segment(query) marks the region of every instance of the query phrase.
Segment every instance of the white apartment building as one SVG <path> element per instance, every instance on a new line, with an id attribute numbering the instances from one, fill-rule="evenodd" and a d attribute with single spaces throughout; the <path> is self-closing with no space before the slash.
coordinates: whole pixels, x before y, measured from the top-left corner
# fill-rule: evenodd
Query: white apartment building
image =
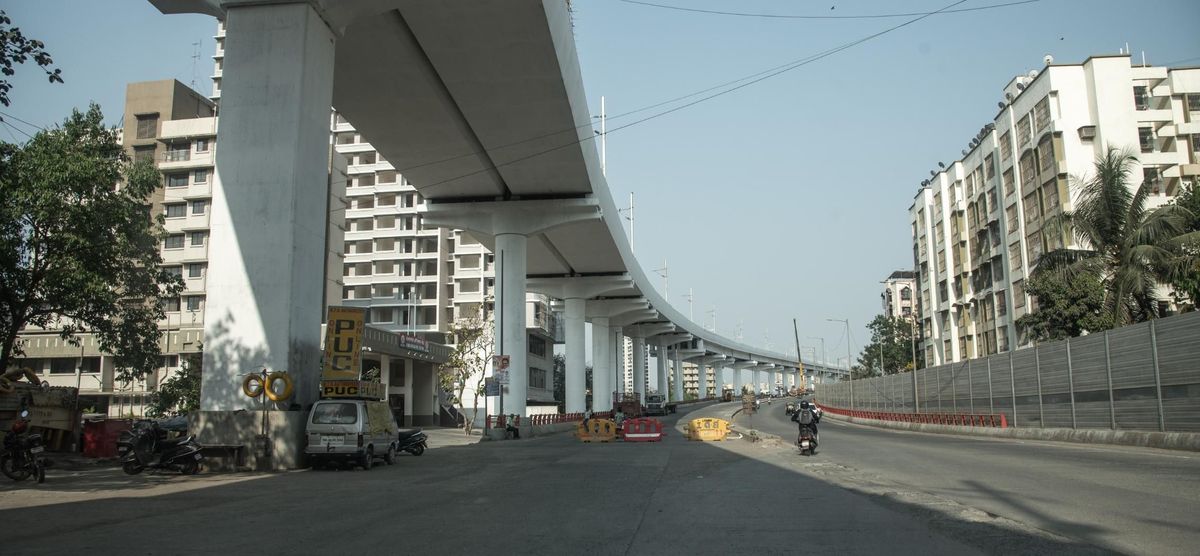
<path id="1" fill-rule="evenodd" d="M 1013 78 L 1003 89 L 997 114 L 968 144 L 960 159 L 937 165 L 909 208 L 925 359 L 931 366 L 1030 346 L 1013 323 L 1037 305 L 1024 291 L 1024 282 L 1043 252 L 1074 244 L 1073 239 L 1042 229 L 1048 218 L 1073 207 L 1081 194 L 1075 178 L 1092 176 L 1095 159 L 1109 147 L 1125 148 L 1137 153 L 1139 161 L 1132 180 L 1137 187 L 1144 180 L 1155 185 L 1151 206 L 1161 205 L 1194 183 L 1200 171 L 1200 68 L 1172 68 L 1132 65 L 1129 55 L 1094 56 L 1078 64 L 1057 64 L 1048 59 L 1044 67 Z"/>
<path id="2" fill-rule="evenodd" d="M 916 308 L 916 283 L 914 271 L 896 270 L 888 278 L 883 281 L 884 290 L 881 294 L 882 313 L 889 318 L 910 318 L 917 313 Z"/>

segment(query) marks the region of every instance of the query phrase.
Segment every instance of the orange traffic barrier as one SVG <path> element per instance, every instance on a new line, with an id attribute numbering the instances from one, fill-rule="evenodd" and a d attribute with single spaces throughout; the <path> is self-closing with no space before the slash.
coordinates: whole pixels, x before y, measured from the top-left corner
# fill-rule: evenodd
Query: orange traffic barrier
<path id="1" fill-rule="evenodd" d="M 616 424 L 612 420 L 593 418 L 586 421 L 580 421 L 577 426 L 576 436 L 583 442 L 611 442 L 616 438 L 618 429 Z"/>
<path id="2" fill-rule="evenodd" d="M 656 419 L 644 418 L 627 419 L 622 426 L 622 437 L 627 442 L 657 442 L 662 440 L 663 434 L 663 427 L 662 422 Z"/>
<path id="3" fill-rule="evenodd" d="M 701 418 L 692 420 L 687 424 L 688 437 L 691 440 L 704 441 L 723 441 L 729 431 L 729 422 L 723 419 L 711 418 Z"/>

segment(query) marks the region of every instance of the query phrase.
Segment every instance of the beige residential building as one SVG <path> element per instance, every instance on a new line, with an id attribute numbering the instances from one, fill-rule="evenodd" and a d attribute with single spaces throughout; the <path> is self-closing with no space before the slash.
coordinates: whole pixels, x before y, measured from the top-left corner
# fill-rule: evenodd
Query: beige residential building
<path id="1" fill-rule="evenodd" d="M 1016 329 L 1015 321 L 1035 308 L 1035 301 L 1025 293 L 1025 281 L 1043 253 L 1061 247 L 1075 247 L 1073 238 L 1043 228 L 1048 219 L 1074 207 L 1081 193 L 1077 178 L 1092 176 L 1095 159 L 1109 147 L 1129 149 L 1140 159 L 1131 179 L 1135 187 L 1145 181 L 1153 185 L 1151 207 L 1166 203 L 1200 176 L 1200 68 L 1173 68 L 1133 65 L 1128 55 L 1094 56 L 1078 64 L 1045 63 L 1044 67 L 1014 77 L 1001 91 L 998 113 L 969 141 L 960 158 L 934 168 L 909 208 L 925 361 L 931 366 L 1029 346 L 1031 342 Z"/>

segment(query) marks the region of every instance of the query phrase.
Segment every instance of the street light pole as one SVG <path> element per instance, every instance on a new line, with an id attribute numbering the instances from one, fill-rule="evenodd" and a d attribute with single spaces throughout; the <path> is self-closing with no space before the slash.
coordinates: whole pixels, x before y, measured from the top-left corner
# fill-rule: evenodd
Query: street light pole
<path id="1" fill-rule="evenodd" d="M 847 365 L 847 372 L 849 384 L 851 410 L 853 410 L 855 405 L 853 379 L 852 375 L 851 362 L 850 329 L 848 319 L 834 319 L 828 318 L 825 320 L 832 322 L 840 322 L 844 324 L 846 329 Z"/>
<path id="2" fill-rule="evenodd" d="M 823 337 L 813 337 L 811 336 L 807 339 L 818 339 L 821 343 L 821 363 L 823 367 L 826 363 L 825 340 Z M 815 352 L 814 355 L 815 358 Z"/>

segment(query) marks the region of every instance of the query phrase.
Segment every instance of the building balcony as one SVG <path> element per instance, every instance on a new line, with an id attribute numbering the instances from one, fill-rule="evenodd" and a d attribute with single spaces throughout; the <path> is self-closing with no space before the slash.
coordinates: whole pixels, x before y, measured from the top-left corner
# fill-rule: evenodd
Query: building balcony
<path id="1" fill-rule="evenodd" d="M 207 244 L 200 246 L 190 246 L 178 249 L 162 249 L 161 252 L 163 260 L 163 264 L 181 264 L 189 262 L 202 262 L 207 260 Z"/>
<path id="2" fill-rule="evenodd" d="M 190 214 L 190 208 L 189 213 L 186 217 L 170 218 L 164 219 L 164 227 L 167 232 L 177 233 L 180 232 L 206 230 L 209 228 L 209 217 L 208 213 L 196 215 Z"/>
<path id="3" fill-rule="evenodd" d="M 206 279 L 203 275 L 199 277 L 191 278 L 187 277 L 186 269 L 185 268 L 184 277 L 184 291 L 185 295 L 190 294 L 204 294 L 206 290 Z"/>
<path id="4" fill-rule="evenodd" d="M 158 164 L 158 170 L 165 172 L 177 170 L 201 168 L 210 168 L 214 166 L 214 157 L 211 148 L 208 152 L 196 153 L 189 150 L 185 151 L 167 151 Z"/>
<path id="5" fill-rule="evenodd" d="M 353 132 L 357 130 L 347 121 L 338 121 L 336 119 L 332 131 L 338 133 Z"/>
<path id="6" fill-rule="evenodd" d="M 211 198 L 211 183 L 205 183 L 201 184 L 191 184 L 186 187 L 164 187 L 164 202 L 180 201 L 196 199 L 204 199 Z"/>
<path id="7" fill-rule="evenodd" d="M 344 143 L 335 145 L 335 151 L 341 154 L 349 154 L 356 153 L 371 152 L 375 150 L 373 146 L 369 143 L 363 142 L 358 143 Z"/>
<path id="8" fill-rule="evenodd" d="M 184 139 L 210 137 L 216 137 L 216 117 L 207 117 L 203 118 L 196 118 L 162 121 L 159 139 L 165 141 L 176 139 Z"/>

